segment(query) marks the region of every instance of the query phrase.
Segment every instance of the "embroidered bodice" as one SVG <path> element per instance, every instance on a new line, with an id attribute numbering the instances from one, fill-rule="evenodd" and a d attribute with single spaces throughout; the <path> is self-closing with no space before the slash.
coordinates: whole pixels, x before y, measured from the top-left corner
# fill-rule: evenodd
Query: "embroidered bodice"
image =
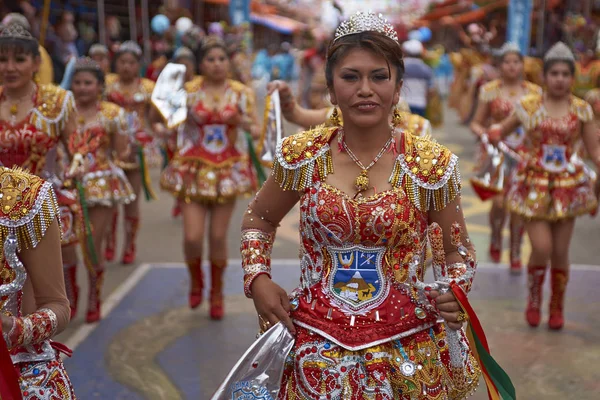
<path id="1" fill-rule="evenodd" d="M 34 100 L 34 107 L 28 115 L 21 121 L 14 124 L 10 121 L 0 121 L 0 164 L 9 167 L 18 166 L 26 169 L 34 174 L 46 177 L 55 175 L 55 163 L 56 159 L 55 150 L 61 134 L 69 118 L 74 113 L 74 101 L 71 93 L 53 85 L 39 85 Z"/>
<path id="2" fill-rule="evenodd" d="M 3 315 L 20 318 L 24 315 L 22 309 L 25 284 L 28 274 L 18 255 L 20 250 L 36 247 L 44 235 L 47 229 L 58 216 L 58 207 L 55 195 L 51 184 L 20 169 L 11 169 L 0 167 L 0 311 Z M 11 349 L 13 362 L 51 359 L 55 354 L 49 342 L 43 335 L 53 333 L 57 326 L 56 314 L 52 313 L 39 313 L 40 326 L 32 326 L 30 330 L 38 336 L 20 338 L 16 347 Z M 31 324 L 35 325 L 38 316 L 34 314 Z M 55 290 L 49 287 L 49 291 Z"/>
<path id="3" fill-rule="evenodd" d="M 106 83 L 105 96 L 108 101 L 116 104 L 124 109 L 128 113 L 135 113 L 141 122 L 147 122 L 147 113 L 155 83 L 148 79 L 144 78 L 139 78 L 137 88 L 132 92 L 126 92 L 120 83 L 118 75 L 114 74 L 109 74 L 106 78 Z"/>
<path id="4" fill-rule="evenodd" d="M 429 210 L 440 210 L 460 192 L 460 182 L 456 157 L 444 147 L 429 140 L 415 137 L 407 133 L 402 135 L 402 149 L 390 177 L 393 189 L 368 197 L 354 200 L 325 182 L 326 175 L 333 172 L 329 144 L 338 129 L 321 127 L 314 130 L 286 138 L 278 147 L 274 171 L 276 179 L 284 189 L 299 190 L 302 194 L 300 203 L 301 263 L 301 283 L 295 294 L 298 307 L 292 316 L 295 322 L 310 329 L 349 349 L 365 348 L 379 341 L 402 337 L 431 326 L 436 322 L 436 315 L 429 310 L 424 299 L 419 296 L 408 278 L 408 266 L 415 256 L 422 256 L 427 231 Z M 422 278 L 424 270 L 421 266 L 417 274 Z"/>
<path id="5" fill-rule="evenodd" d="M 543 95 L 531 95 L 522 99 L 516 110 L 518 116 L 526 132 L 524 143 L 529 167 L 555 173 L 568 172 L 573 173 L 582 169 L 583 165 L 577 154 L 579 144 L 581 140 L 581 132 L 583 123 L 593 120 L 593 112 L 591 106 L 586 102 L 574 96 L 571 96 L 569 113 L 561 117 L 553 117 L 549 115 L 543 104 Z"/>
<path id="6" fill-rule="evenodd" d="M 514 112 L 515 106 L 521 97 L 509 98 L 503 96 L 502 89 L 503 85 L 502 81 L 498 79 L 490 82 L 481 87 L 480 92 L 479 100 L 489 104 L 490 116 L 492 123 L 500 123 Z M 520 128 L 508 136 L 505 141 L 511 148 L 515 149 L 522 144 L 524 131 Z M 525 96 L 533 94 L 542 94 L 542 88 L 530 82 L 522 81 L 522 88 Z"/>
<path id="7" fill-rule="evenodd" d="M 225 122 L 223 116 L 227 111 L 240 112 L 245 115 L 252 115 L 254 108 L 254 103 L 247 87 L 236 81 L 228 80 L 226 88 L 219 106 L 214 108 L 203 88 L 203 77 L 197 77 L 184 85 L 187 93 L 187 103 L 194 111 L 207 117 L 203 124 L 199 124 L 191 117 L 179 127 L 177 135 L 177 157 L 181 159 L 189 159 L 202 160 L 216 165 L 216 166 L 238 160 L 242 157 L 242 152 L 237 148 L 238 132 L 238 127 Z"/>
<path id="8" fill-rule="evenodd" d="M 88 172 L 93 172 L 109 168 L 109 164 L 113 157 L 112 152 L 112 142 L 114 135 L 123 134 L 127 133 L 128 126 L 124 110 L 115 104 L 104 101 L 100 103 L 97 116 L 94 120 L 88 123 L 70 136 L 69 148 L 72 153 L 79 153 L 86 156 L 88 161 Z"/>

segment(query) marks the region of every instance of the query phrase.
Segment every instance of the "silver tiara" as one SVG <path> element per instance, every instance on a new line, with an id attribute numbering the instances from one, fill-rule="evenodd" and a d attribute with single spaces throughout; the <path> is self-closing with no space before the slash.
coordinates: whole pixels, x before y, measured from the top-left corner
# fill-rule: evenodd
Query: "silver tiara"
<path id="1" fill-rule="evenodd" d="M 103 44 L 96 43 L 91 46 L 88 52 L 90 56 L 98 54 L 104 55 L 108 55 L 108 50 L 106 46 L 102 45 Z"/>
<path id="2" fill-rule="evenodd" d="M 85 71 L 94 70 L 101 70 L 100 66 L 97 62 L 92 59 L 88 57 L 81 57 L 76 61 L 74 69 L 75 69 L 75 71 L 87 70 Z"/>
<path id="3" fill-rule="evenodd" d="M 521 51 L 517 44 L 510 42 L 506 42 L 498 51 L 497 56 L 502 57 L 509 53 L 516 53 L 521 54 Z"/>
<path id="4" fill-rule="evenodd" d="M 0 39 L 16 39 L 37 42 L 37 41 L 25 27 L 18 23 L 12 22 L 7 25 L 0 33 Z"/>
<path id="5" fill-rule="evenodd" d="M 189 48 L 185 47 L 180 47 L 174 52 L 173 59 L 186 58 L 194 59 L 195 58 L 193 53 Z"/>
<path id="6" fill-rule="evenodd" d="M 334 42 L 345 36 L 366 32 L 378 32 L 399 43 L 397 34 L 393 26 L 386 21 L 381 14 L 377 14 L 370 12 L 366 12 L 358 11 L 347 20 L 341 23 L 336 30 L 334 38 Z"/>
<path id="7" fill-rule="evenodd" d="M 574 54 L 566 44 L 562 42 L 558 42 L 550 48 L 544 57 L 544 62 L 552 61 L 556 60 L 569 61 L 574 62 L 575 60 Z"/>
<path id="8" fill-rule="evenodd" d="M 140 57 L 142 56 L 142 51 L 140 46 L 136 43 L 132 41 L 126 41 L 122 43 L 121 43 L 118 49 L 119 54 L 120 53 L 125 53 L 125 52 L 134 54 L 135 56 Z"/>

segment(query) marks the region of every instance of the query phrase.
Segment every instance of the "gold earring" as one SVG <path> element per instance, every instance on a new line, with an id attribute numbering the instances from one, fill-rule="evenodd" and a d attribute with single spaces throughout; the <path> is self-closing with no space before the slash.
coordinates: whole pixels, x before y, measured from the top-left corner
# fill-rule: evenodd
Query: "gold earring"
<path id="1" fill-rule="evenodd" d="M 403 121 L 402 113 L 400 111 L 396 105 L 393 110 L 392 125 L 394 129 L 401 125 L 402 125 Z"/>
<path id="2" fill-rule="evenodd" d="M 329 117 L 329 121 L 328 125 L 331 126 L 341 126 L 342 124 L 340 115 L 339 115 L 337 107 L 334 107 L 334 108 L 330 116 Z"/>
<path id="3" fill-rule="evenodd" d="M 35 84 L 39 84 L 40 82 L 40 77 L 38 72 L 36 72 L 33 77 L 33 81 Z"/>

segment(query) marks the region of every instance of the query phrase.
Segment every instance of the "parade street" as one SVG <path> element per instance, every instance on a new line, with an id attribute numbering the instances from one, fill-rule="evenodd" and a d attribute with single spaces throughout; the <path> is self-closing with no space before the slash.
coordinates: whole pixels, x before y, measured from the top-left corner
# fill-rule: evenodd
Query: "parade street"
<path id="1" fill-rule="evenodd" d="M 104 288 L 103 319 L 97 324 L 85 325 L 83 305 L 67 330 L 57 339 L 74 349 L 74 356 L 65 362 L 78 397 L 82 399 L 208 399 L 256 335 L 258 324 L 252 301 L 243 296 L 239 248 L 241 218 L 249 200 L 240 200 L 229 233 L 229 267 L 226 273 L 225 318 L 219 322 L 210 321 L 206 304 L 193 311 L 187 307 L 188 274 L 183 261 L 181 219 L 171 218 L 172 198 L 167 193 L 158 193 L 158 200 L 143 203 L 137 266 L 125 266 L 115 263 L 108 265 Z M 587 216 L 578 219 L 571 247 L 572 274 L 567 293 L 565 328 L 560 332 L 550 332 L 546 326 L 548 293 L 544 295 L 543 324 L 534 330 L 526 324 L 523 316 L 527 294 L 526 275 L 511 276 L 508 271 L 508 230 L 505 231 L 502 264 L 490 264 L 488 258 L 489 237 L 488 204 L 482 202 L 473 194 L 469 182 L 473 167 L 475 141 L 472 134 L 457 123 L 454 111 L 446 110 L 445 127 L 434 131 L 434 137 L 460 156 L 463 185 L 462 203 L 470 235 L 478 251 L 479 269 L 470 298 L 486 330 L 492 353 L 510 375 L 516 387 L 518 398 L 551 400 L 566 399 L 590 400 L 597 398 L 600 388 L 596 365 L 600 364 L 600 294 L 596 286 L 600 279 L 598 252 L 599 221 Z M 299 280 L 298 251 L 298 215 L 296 211 L 286 217 L 278 231 L 273 260 L 274 279 L 289 291 Z M 85 268 L 79 268 L 79 280 L 85 292 L 87 285 Z M 474 399 L 486 399 L 485 385 L 481 383 Z M 159 172 L 155 169 L 151 174 L 157 193 Z M 526 242 L 523 252 L 524 265 L 529 252 L 529 246 Z"/>

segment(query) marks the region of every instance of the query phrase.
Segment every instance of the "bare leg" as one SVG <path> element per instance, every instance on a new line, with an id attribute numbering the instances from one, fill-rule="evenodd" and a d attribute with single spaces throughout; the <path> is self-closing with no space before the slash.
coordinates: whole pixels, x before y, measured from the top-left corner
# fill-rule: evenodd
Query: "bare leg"
<path id="1" fill-rule="evenodd" d="M 190 285 L 189 304 L 192 309 L 196 308 L 201 304 L 204 281 L 201 267 L 203 250 L 204 236 L 206 221 L 206 216 L 208 212 L 208 208 L 198 203 L 191 202 L 187 203 L 182 201 L 181 206 L 183 219 L 184 239 L 184 253 L 190 277 Z"/>
<path id="2" fill-rule="evenodd" d="M 572 217 L 558 222 L 552 225 L 552 234 L 553 242 L 551 260 L 551 285 L 552 291 L 550 305 L 550 316 L 548 324 L 550 329 L 561 329 L 564 324 L 564 318 L 563 314 L 564 306 L 564 300 L 566 288 L 568 282 L 570 265 L 569 256 L 569 252 L 570 244 L 574 229 L 575 221 Z"/>
<path id="3" fill-rule="evenodd" d="M 133 188 L 137 198 L 132 202 L 124 206 L 125 222 L 125 244 L 122 262 L 124 264 L 132 264 L 135 262 L 136 252 L 136 240 L 140 218 L 140 200 L 142 188 L 142 176 L 140 170 L 126 171 L 127 177 Z"/>
<path id="4" fill-rule="evenodd" d="M 546 221 L 535 220 L 526 223 L 526 229 L 532 245 L 532 250 L 528 265 L 528 275 L 529 297 L 526 312 L 526 319 L 530 326 L 537 327 L 540 322 L 540 309 L 542 300 L 543 284 L 546 272 L 546 268 L 552 252 L 552 232 L 550 223 Z"/>
<path id="5" fill-rule="evenodd" d="M 111 217 L 114 213 L 114 207 L 95 206 L 90 208 L 88 212 L 91 225 L 95 253 L 97 258 L 95 264 L 89 256 L 89 249 L 86 248 L 87 255 L 85 258 L 86 266 L 88 271 L 89 285 L 88 311 L 85 320 L 89 323 L 97 322 L 101 316 L 101 290 L 103 282 L 104 264 L 102 254 L 103 243 L 112 222 Z"/>
<path id="6" fill-rule="evenodd" d="M 223 274 L 224 270 L 227 265 L 227 234 L 232 216 L 235 206 L 235 201 L 223 204 L 215 205 L 212 211 L 210 221 L 210 231 L 209 244 L 211 264 L 211 299 L 210 315 L 212 319 L 218 320 L 222 319 L 224 314 L 222 289 L 223 291 Z"/>
<path id="7" fill-rule="evenodd" d="M 521 252 L 523 239 L 524 227 L 524 222 L 522 218 L 518 215 L 514 213 L 510 213 L 510 265 L 511 273 L 515 273 L 520 274 L 522 270 L 521 263 Z"/>

